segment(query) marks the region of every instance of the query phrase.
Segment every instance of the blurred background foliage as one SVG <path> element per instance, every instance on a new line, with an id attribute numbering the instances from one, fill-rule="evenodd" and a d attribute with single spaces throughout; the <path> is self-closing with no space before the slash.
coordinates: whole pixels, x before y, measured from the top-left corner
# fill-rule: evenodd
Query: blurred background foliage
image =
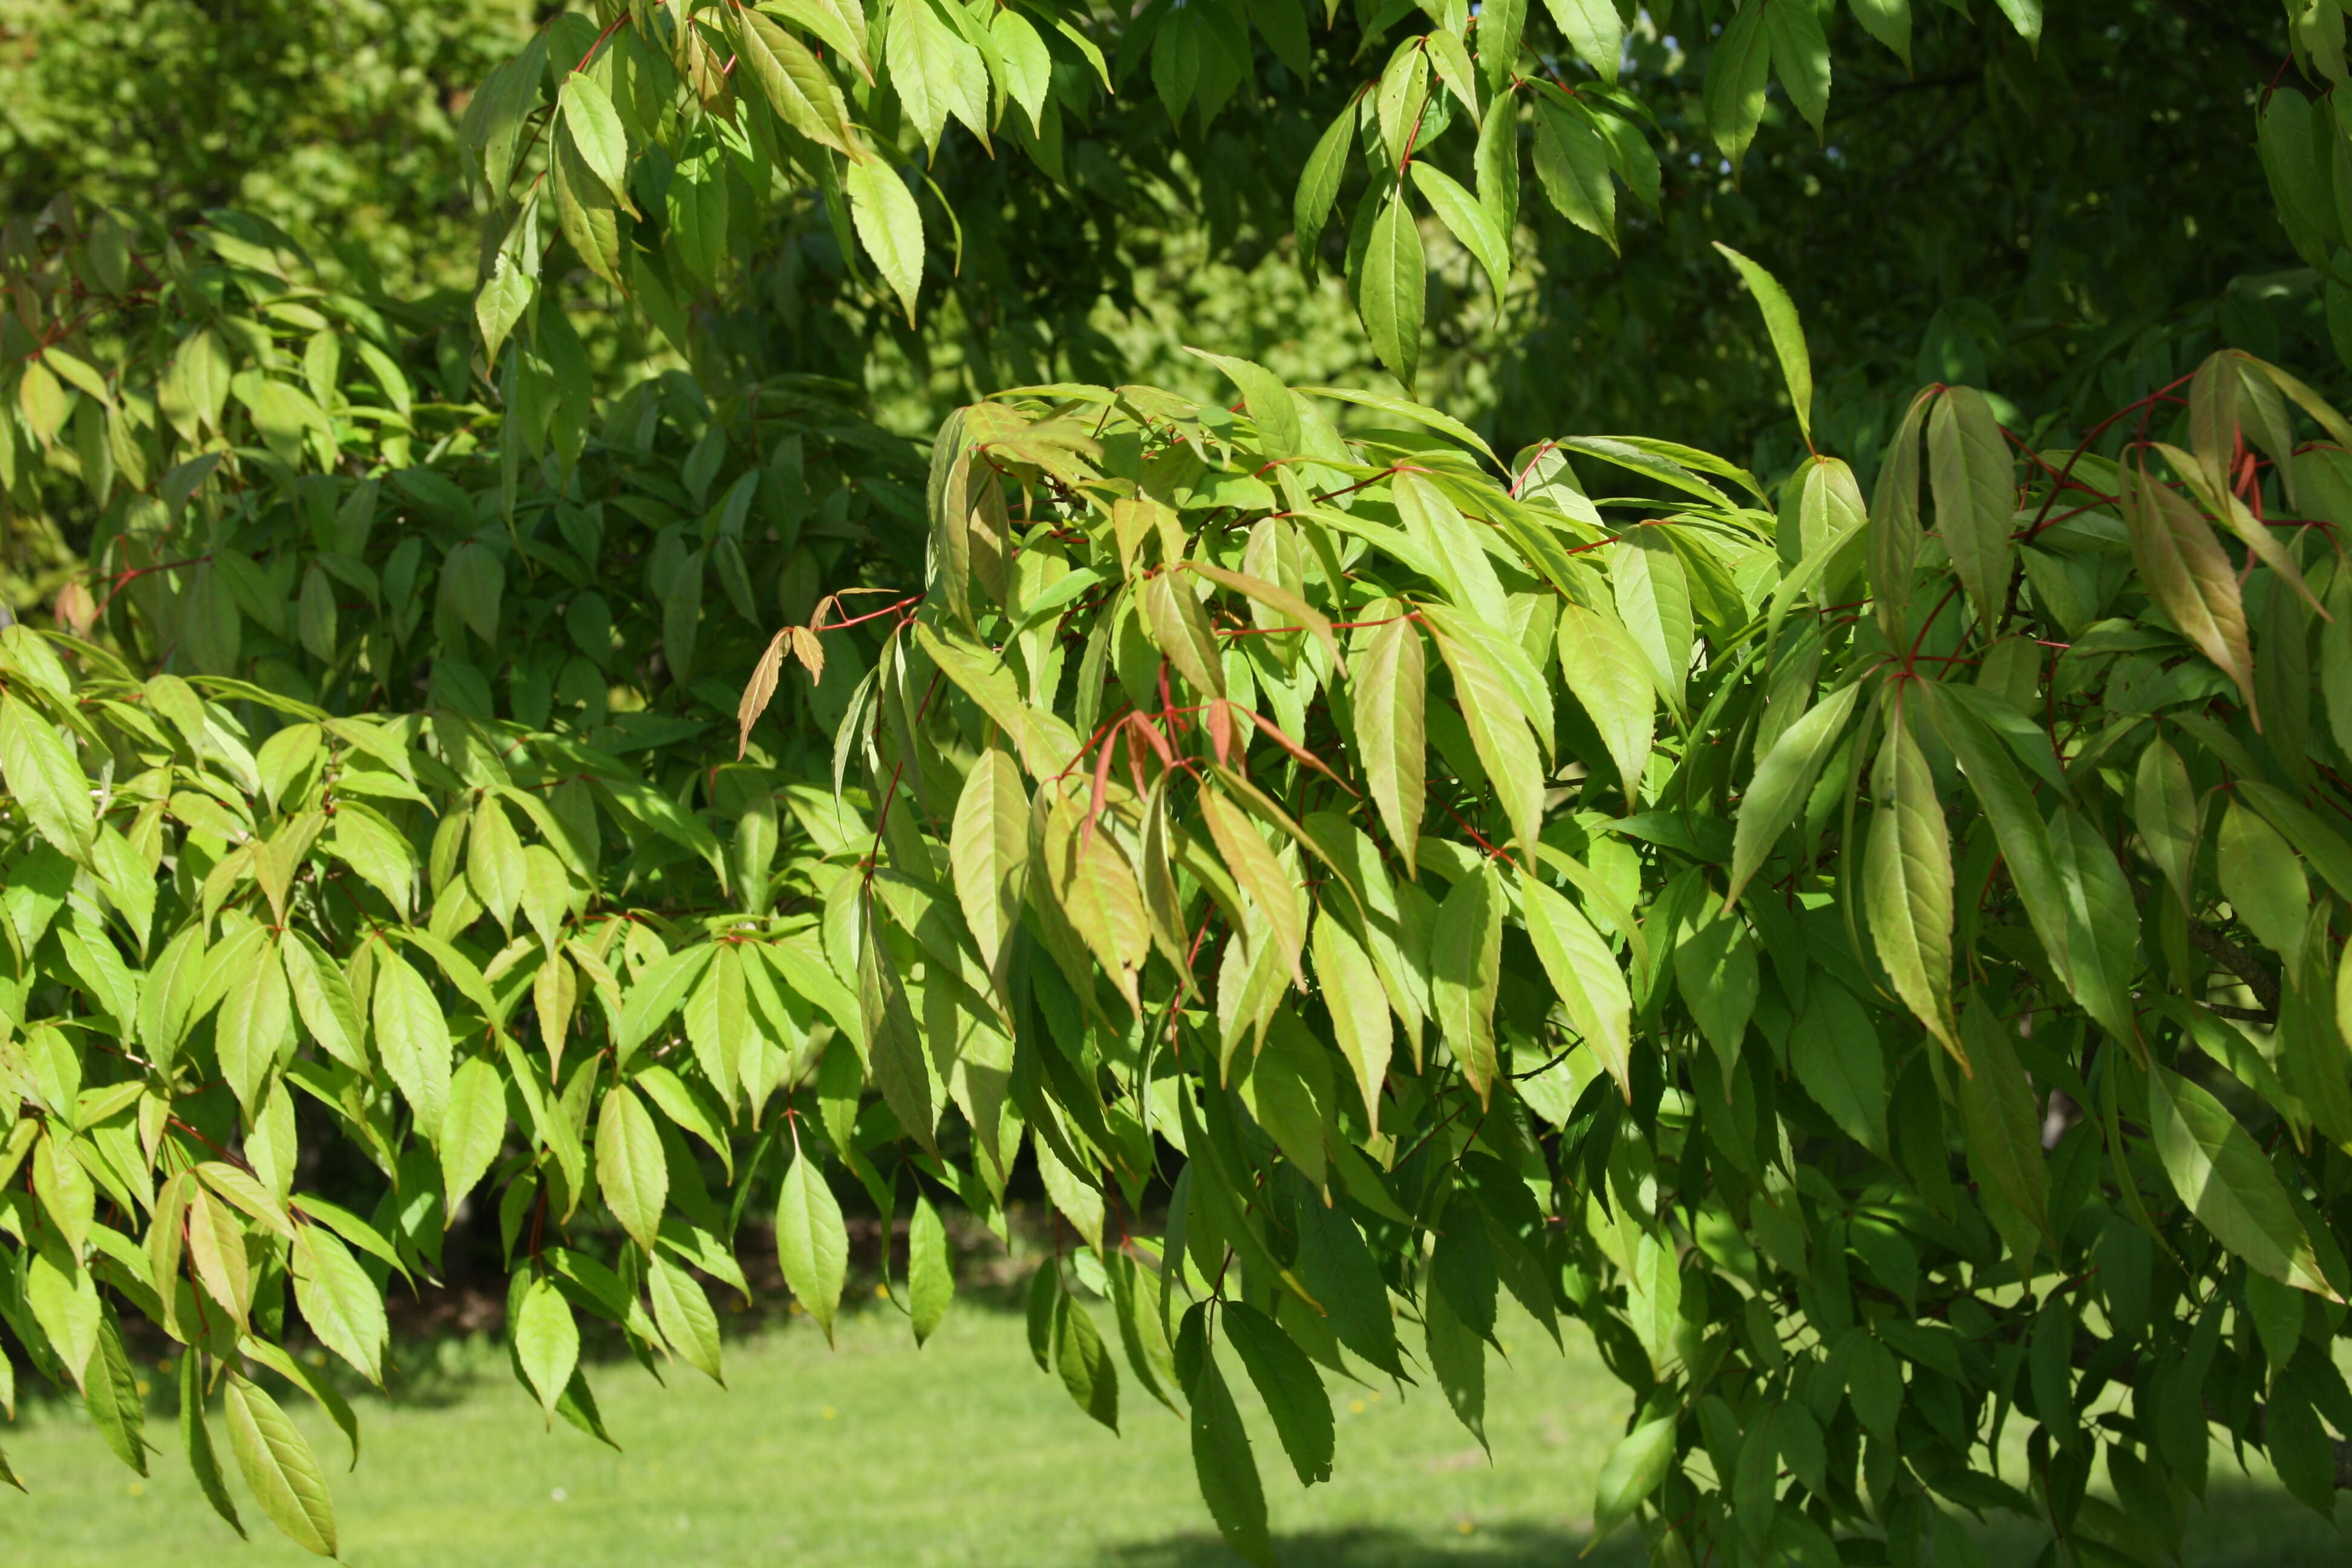
<path id="1" fill-rule="evenodd" d="M 95 202 L 130 205 L 184 222 L 206 208 L 240 207 L 276 221 L 355 275 L 400 292 L 470 284 L 475 219 L 454 178 L 457 125 L 475 87 L 524 39 L 548 9 L 531 0 L 438 0 L 425 5 L 376 0 L 7 0 L 0 5 L 0 186 L 10 216 L 33 216 L 60 191 Z"/>
<path id="2" fill-rule="evenodd" d="M 1709 41 L 1662 32 L 1644 11 L 1627 37 L 1626 92 L 1652 111 L 1663 174 L 1656 208 L 1623 202 L 1616 252 L 1531 197 L 1519 205 L 1518 268 L 1498 313 L 1472 260 L 1433 220 L 1427 399 L 1464 413 L 1502 448 L 1565 431 L 1651 430 L 1781 473 L 1793 459 L 1779 374 L 1744 296 L 1726 284 L 1710 239 L 1754 255 L 1789 286 L 1816 342 L 1823 438 L 1868 473 L 1901 397 L 1923 380 L 1992 386 L 2012 425 L 2054 436 L 2163 384 L 2221 343 L 2309 367 L 2332 362 L 2321 281 L 2285 242 L 2252 150 L 2258 102 L 2275 83 L 2300 88 L 2276 9 L 2252 4 L 2088 0 L 2050 11 L 2038 46 L 1937 6 L 1917 12 L 1908 68 L 1842 8 L 1825 16 L 1838 74 L 1824 136 L 1817 138 L 1774 87 L 1761 133 L 1736 178 L 1706 139 L 1701 94 Z M 1258 359 L 1292 382 L 1387 385 L 1335 276 L 1346 226 L 1327 228 L 1320 277 L 1303 277 L 1291 234 L 1295 172 L 1372 60 L 1358 6 L 1313 33 L 1314 75 L 1304 83 L 1261 49 L 1254 79 L 1205 132 L 1191 115 L 1175 133 L 1142 66 L 1082 119 L 1073 87 L 1058 185 L 1024 155 L 949 136 L 928 174 L 961 227 L 940 236 L 913 329 L 866 266 L 844 256 L 815 194 L 740 237 L 725 280 L 688 309 L 694 333 L 683 356 L 579 266 L 558 285 L 598 370 L 690 366 L 719 395 L 779 374 L 818 374 L 863 385 L 883 426 L 924 440 L 948 409 L 994 387 L 1055 379 L 1139 380 L 1206 395 L 1213 372 L 1181 351 L 1188 341 Z M 439 366 L 441 338 L 465 327 L 482 221 L 457 175 L 460 127 L 477 84 L 558 7 L 516 0 L 399 7 L 372 0 L 0 0 L 0 183 L 20 256 L 60 191 L 191 222 L 221 206 L 256 213 L 305 243 L 325 278 L 405 309 L 418 359 Z M 5 598 L 20 610 L 45 598 L 95 519 L 25 512 L 8 502 Z M 1456 125 L 1428 154 L 1468 181 L 1471 130 Z M 1106 15 L 1101 30 L 1117 74 L 1121 20 Z M 484 405 L 497 403 L 478 358 L 470 381 Z M 1566 58 L 1550 64 L 1570 83 L 1591 73 Z M 1360 169 L 1339 195 L 1343 215 L 1360 195 Z"/>

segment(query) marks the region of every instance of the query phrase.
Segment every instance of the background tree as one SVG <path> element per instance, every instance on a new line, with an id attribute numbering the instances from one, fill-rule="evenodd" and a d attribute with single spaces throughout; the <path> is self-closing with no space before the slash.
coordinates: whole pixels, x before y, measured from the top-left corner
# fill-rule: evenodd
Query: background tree
<path id="1" fill-rule="evenodd" d="M 1303 1483 L 1328 1473 L 1331 1426 L 1316 1364 L 1431 1381 L 1474 1432 L 1507 1289 L 1539 1320 L 1580 1319 L 1636 1401 L 1594 1510 L 1601 1529 L 1638 1517 L 1661 1561 L 1942 1561 L 1967 1552 L 1946 1507 L 2011 1510 L 2050 1529 L 2053 1561 L 2159 1561 L 2203 1482 L 2213 1425 L 2333 1505 L 2334 1436 L 2352 1435 L 2328 1347 L 2342 1324 L 2346 1026 L 2336 1015 L 2351 652 L 2335 533 L 2352 428 L 2301 380 L 2226 344 L 2273 332 L 2281 354 L 2315 343 L 2342 237 L 2332 104 L 2305 95 L 2341 73 L 2341 16 L 2299 12 L 2266 59 L 2225 29 L 2177 78 L 2174 14 L 2119 9 L 2102 32 L 2017 5 L 1981 28 L 1869 6 L 1839 19 L 1779 0 L 1710 17 L 1146 8 L 1130 19 L 900 0 L 873 16 L 818 0 L 560 16 L 469 100 L 459 138 L 492 238 L 466 306 L 322 269 L 282 225 L 65 204 L 18 227 L 9 255 L 5 487 L 14 512 L 86 531 L 89 578 L 58 600 L 59 631 L 0 630 L 0 1319 L 119 1452 L 145 1464 L 121 1317 L 131 1311 L 186 1343 L 183 1443 L 215 1506 L 253 1506 L 307 1545 L 337 1544 L 318 1461 L 276 1400 L 341 1399 L 283 1348 L 290 1331 L 377 1377 L 383 1289 L 440 1263 L 448 1215 L 495 1207 L 518 1379 L 549 1412 L 601 1435 L 578 1314 L 716 1375 L 721 1352 L 704 1282 L 745 1283 L 735 1259 L 747 1212 L 772 1215 L 785 1277 L 828 1331 L 845 1275 L 837 1180 L 887 1213 L 912 1188 L 908 1303 L 919 1339 L 952 1286 L 937 1217 L 950 1201 L 999 1224 L 1017 1158 L 1087 1244 L 1035 1278 L 1030 1320 L 1040 1363 L 1115 1425 L 1120 1360 L 1136 1384 L 1186 1415 L 1205 1500 L 1253 1559 L 1270 1554 L 1260 1470 L 1229 1392 L 1263 1394 L 1278 1448 Z M 1179 363 L 1150 325 L 1195 326 L 1175 272 L 1211 255 L 1237 280 L 1317 254 L 1370 354 L 1415 388 L 1459 375 L 1467 413 L 1499 436 L 1512 377 L 1480 365 L 1476 333 L 1606 332 L 1573 363 L 1619 430 L 1724 420 L 1752 460 L 1549 422 L 1521 447 L 1379 384 L 1334 330 L 1349 384 L 1297 387 L 1257 360 L 1204 354 L 1171 391 L 1061 380 L 1083 364 Z M 2077 160 L 2143 154 L 2157 86 L 2185 158 L 2215 160 L 2194 196 L 2035 184 L 2052 79 L 2118 109 L 2112 145 L 2090 133 Z M 1827 264 L 1798 289 L 1856 315 L 1818 374 L 1777 268 L 1713 244 L 1732 220 L 1790 216 Z M 1050 384 L 946 418 L 927 459 L 899 428 L 959 376 L 997 368 Z M 1805 151 L 1866 65 L 1916 50 L 1850 138 Z M 2230 284 L 2276 250 L 2253 172 L 2312 271 Z M 331 1147 L 364 1173 L 336 1201 L 304 1161 Z M 1994 1463 L 2006 1421 L 2030 1419 L 2029 1473 Z M 1865 164 L 1853 190 L 1893 194 L 1836 215 L 1819 197 Z M 1999 400 L 1961 381 L 1977 356 L 2018 378 Z M 250 1503 L 231 1494 L 209 1431 L 215 1407 Z"/>

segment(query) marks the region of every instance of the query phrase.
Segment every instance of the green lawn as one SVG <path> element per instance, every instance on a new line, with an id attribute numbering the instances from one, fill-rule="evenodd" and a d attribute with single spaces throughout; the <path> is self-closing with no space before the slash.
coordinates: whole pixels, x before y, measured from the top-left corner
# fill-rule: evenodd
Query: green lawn
<path id="1" fill-rule="evenodd" d="M 497 1374 L 429 1381 L 433 1396 L 362 1405 L 365 1463 L 333 1479 L 346 1561 L 360 1568 L 582 1568 L 656 1563 L 1056 1568 L 1236 1568 L 1216 1542 L 1193 1487 L 1183 1426 L 1123 1383 L 1122 1436 L 1095 1427 L 1030 1361 L 1022 1321 L 1008 1313 L 961 1304 L 932 1344 L 918 1352 L 895 1312 L 866 1311 L 846 1322 L 835 1352 L 803 1321 L 729 1344 L 730 1392 L 682 1371 L 666 1392 L 626 1362 L 597 1371 L 598 1394 L 623 1455 L 562 1427 L 551 1435 L 497 1359 L 473 1354 Z M 1333 1482 L 1301 1492 L 1265 1434 L 1259 1447 L 1285 1561 L 1294 1568 L 1570 1564 L 1583 1546 L 1594 1478 L 1625 1411 L 1624 1396 L 1581 1340 L 1563 1358 L 1526 1322 L 1505 1333 L 1514 1362 L 1491 1368 L 1492 1464 L 1433 1394 L 1339 1387 L 1339 1458 Z M 177 1453 L 175 1425 L 159 1410 L 149 1435 L 170 1449 L 142 1484 L 107 1454 L 77 1409 L 32 1405 L 0 1436 L 33 1495 L 0 1501 L 0 1562 L 55 1568 L 276 1564 L 311 1561 L 257 1520 L 256 1544 L 244 1547 L 202 1504 Z M 2189 1563 L 2206 1567 L 2343 1563 L 2352 1552 L 2324 1522 L 2216 1453 L 2212 1511 L 2198 1522 Z M 1629 1530 L 1586 1559 L 1597 1568 L 1631 1568 L 1642 1556 Z M 1987 1540 L 1994 1568 L 2032 1559 L 2021 1534 Z M 314 1444 L 339 1468 L 346 1450 L 330 1426 L 305 1418 Z"/>

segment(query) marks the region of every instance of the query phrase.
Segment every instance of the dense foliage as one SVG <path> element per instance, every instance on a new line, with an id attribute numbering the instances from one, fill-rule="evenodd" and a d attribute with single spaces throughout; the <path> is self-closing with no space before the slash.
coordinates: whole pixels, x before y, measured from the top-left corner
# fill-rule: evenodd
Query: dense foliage
<path id="1" fill-rule="evenodd" d="M 293 1386 L 353 1424 L 305 1340 L 382 1379 L 387 1290 L 433 1277 L 459 1215 L 495 1213 L 517 1378 L 548 1412 L 602 1436 L 580 1318 L 718 1376 L 718 1314 L 756 1213 L 798 1301 L 829 1331 L 847 1278 L 842 1193 L 911 1216 L 902 1303 L 922 1339 L 953 1294 L 942 1208 L 1002 1224 L 1007 1181 L 1033 1173 L 1074 1239 L 1032 1284 L 1032 1344 L 1083 1409 L 1116 1427 L 1123 1381 L 1187 1419 L 1208 1508 L 1244 1556 L 1270 1560 L 1267 1504 L 1234 1380 L 1255 1386 L 1281 1462 L 1311 1485 L 1334 1458 L 1324 1372 L 1428 1383 L 1477 1434 L 1499 1300 L 1592 1332 L 1634 1406 L 1593 1510 L 1600 1532 L 1637 1518 L 1659 1563 L 1966 1561 L 1957 1509 L 2039 1521 L 2056 1563 L 2161 1562 L 2176 1546 L 2218 1429 L 2328 1512 L 2352 1403 L 2330 1355 L 2351 1284 L 2352 972 L 2336 942 L 2352 889 L 2352 599 L 2334 542 L 2352 518 L 2352 425 L 2273 360 L 2326 338 L 2344 243 L 2334 107 L 2300 90 L 2343 75 L 2340 13 L 2298 11 L 2252 83 L 2259 32 L 2190 61 L 2141 7 L 1917 19 L 1902 5 L 1704 8 L 1147 6 L 1129 19 L 1037 5 L 639 3 L 558 16 L 469 99 L 458 136 L 491 238 L 467 304 L 315 257 L 270 217 L 56 202 L 8 235 L 0 492 L 86 563 L 45 630 L 0 628 L 0 1321 L 134 1468 L 148 1462 L 126 1316 L 182 1343 L 181 1445 L 215 1507 L 335 1551 L 323 1467 L 278 1402 Z M 1259 360 L 1104 341 L 1092 310 L 1140 266 L 1132 320 L 1166 310 L 1153 257 L 1252 257 L 1278 226 L 1406 386 L 1474 361 L 1493 312 L 1523 310 L 1528 351 L 1456 415 L 1364 384 L 1293 386 Z M 1773 272 L 1717 247 L 1779 204 L 1818 226 L 1785 244 L 2002 279 L 2002 304 L 1805 268 L 1823 374 Z M 2116 178 L 1872 237 L 1842 177 L 1991 188 L 2065 157 Z M 2029 144 L 2051 70 L 2122 103 L 2218 174 L 2178 192 L 2147 172 L 2150 142 Z M 1922 67 L 1869 107 L 1968 86 L 2018 110 L 1830 134 L 1831 46 Z M 1037 384 L 958 408 L 925 449 L 875 421 L 869 392 L 916 402 L 956 345 Z M 1577 431 L 1584 409 L 1643 410 L 1754 450 Z M 2233 222 L 2275 205 L 2303 273 L 2229 280 L 2284 258 Z M 2011 1419 L 2031 1425 L 2023 1475 L 1997 1462 Z"/>

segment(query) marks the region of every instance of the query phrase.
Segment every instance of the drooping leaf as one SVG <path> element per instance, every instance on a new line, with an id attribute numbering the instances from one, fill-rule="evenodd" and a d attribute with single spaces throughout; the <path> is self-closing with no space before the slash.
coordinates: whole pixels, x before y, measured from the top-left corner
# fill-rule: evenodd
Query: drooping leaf
<path id="1" fill-rule="evenodd" d="M 2158 1152 L 2177 1193 L 2222 1245 L 2264 1276 L 2334 1300 L 2336 1295 L 2320 1270 L 2310 1242 L 2277 1176 L 2246 1131 L 2209 1092 L 2157 1065 L 2147 1074 L 2149 1110 Z"/>
<path id="2" fill-rule="evenodd" d="M 225 1385 L 225 1412 L 238 1468 L 265 1514 L 294 1542 L 320 1556 L 334 1557 L 339 1549 L 333 1511 L 322 1473 L 307 1441 L 273 1399 L 257 1385 L 233 1371 Z"/>
<path id="3" fill-rule="evenodd" d="M 848 1242 L 841 1210 L 823 1175 L 804 1153 L 791 1161 L 779 1189 L 776 1236 L 781 1265 L 786 1279 L 802 1306 L 815 1318 L 831 1343 L 834 1323 L 846 1277 Z"/>

